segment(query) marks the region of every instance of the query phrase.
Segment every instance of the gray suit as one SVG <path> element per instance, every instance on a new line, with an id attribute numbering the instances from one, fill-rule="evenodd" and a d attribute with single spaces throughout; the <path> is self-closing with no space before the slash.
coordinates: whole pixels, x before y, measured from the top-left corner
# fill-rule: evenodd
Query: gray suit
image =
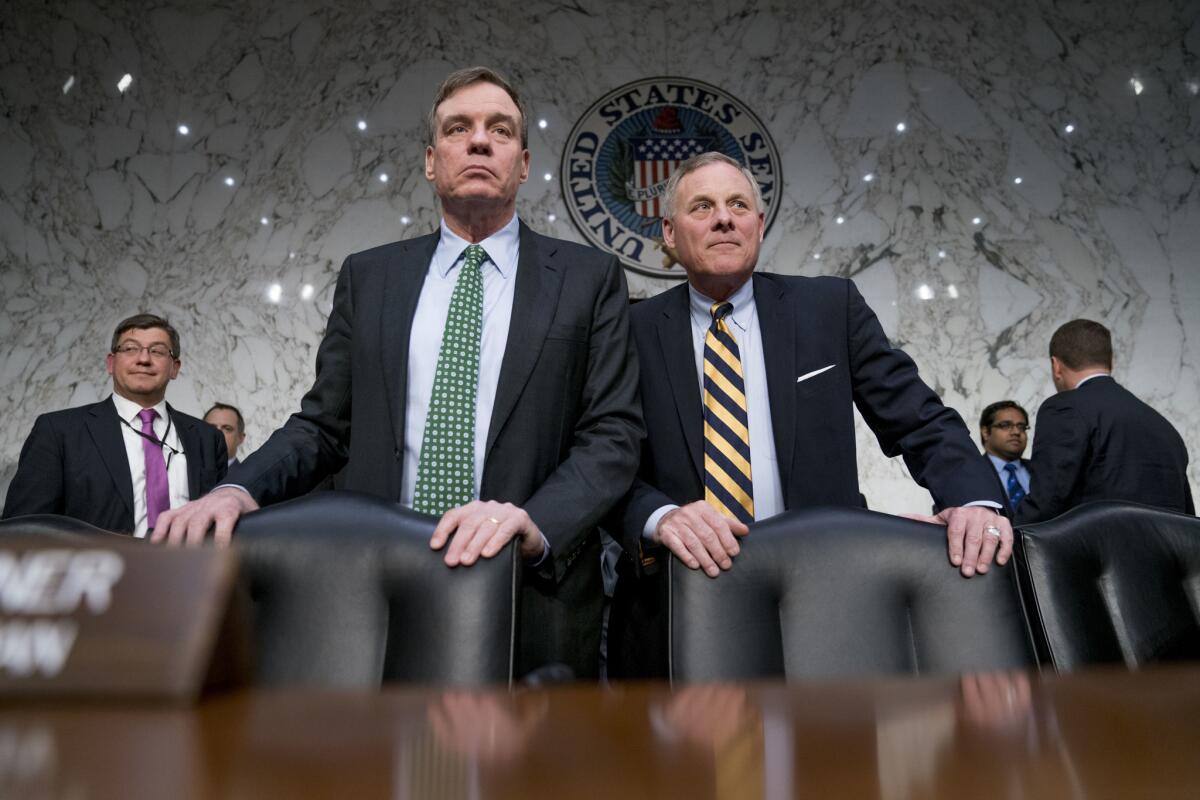
<path id="1" fill-rule="evenodd" d="M 511 323 L 490 423 L 480 497 L 523 506 L 548 539 L 553 555 L 537 571 L 525 570 L 517 675 L 548 662 L 566 662 L 580 677 L 597 674 L 602 593 L 597 523 L 632 481 L 644 432 L 637 395 L 638 379 L 628 321 L 628 299 L 622 270 L 616 258 L 586 247 L 541 236 L 523 225 Z M 230 481 L 245 487 L 263 505 L 304 494 L 330 473 L 344 469 L 338 486 L 397 501 L 400 495 L 403 463 L 409 349 L 412 320 L 438 237 L 438 233 L 353 254 L 343 264 L 325 336 L 318 351 L 316 380 L 297 412 L 258 450 L 230 472 Z"/>

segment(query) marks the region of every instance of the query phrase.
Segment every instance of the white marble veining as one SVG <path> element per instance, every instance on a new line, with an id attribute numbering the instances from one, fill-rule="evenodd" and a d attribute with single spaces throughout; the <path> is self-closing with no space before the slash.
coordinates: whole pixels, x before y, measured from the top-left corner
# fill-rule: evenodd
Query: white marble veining
<path id="1" fill-rule="evenodd" d="M 103 361 L 112 326 L 124 315 L 148 309 L 169 316 L 183 336 L 183 370 L 167 397 L 194 414 L 216 399 L 240 405 L 247 417 L 250 449 L 286 418 L 307 386 L 340 260 L 353 251 L 435 228 L 438 211 L 422 170 L 424 116 L 436 84 L 449 70 L 472 63 L 492 63 L 521 85 L 533 110 L 531 178 L 519 197 L 519 214 L 542 232 L 578 240 L 553 179 L 569 128 L 592 101 L 615 86 L 652 75 L 679 75 L 714 83 L 749 105 L 771 130 L 782 159 L 783 205 L 763 248 L 763 267 L 780 272 L 852 276 L 890 333 L 916 359 L 925 377 L 972 425 L 986 402 L 1010 396 L 1033 410 L 1051 391 L 1045 349 L 1051 331 L 1073 316 L 1100 318 L 1115 332 L 1118 379 L 1171 418 L 1200 458 L 1200 101 L 1200 15 L 1189 1 L 964 4 L 941 0 L 656 3 L 530 0 L 514 10 L 433 0 L 419 5 L 366 0 L 329 4 L 276 0 L 188 3 L 12 0 L 0 12 L 0 446 L 0 494 L 11 477 L 21 444 L 37 413 L 95 400 L 109 391 Z M 927 509 L 928 498 L 860 425 L 859 454 L 864 490 L 873 507 L 896 512 Z M 633 295 L 647 296 L 668 284 L 630 274 Z"/>

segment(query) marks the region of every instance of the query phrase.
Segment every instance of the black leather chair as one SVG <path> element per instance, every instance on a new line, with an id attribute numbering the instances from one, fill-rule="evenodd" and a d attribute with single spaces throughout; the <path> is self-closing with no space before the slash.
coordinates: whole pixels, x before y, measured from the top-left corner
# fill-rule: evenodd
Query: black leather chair
<path id="1" fill-rule="evenodd" d="M 1140 505 L 1104 501 L 1082 505 L 1054 519 L 1017 529 L 1018 569 L 1022 599 L 1040 661 L 1063 673 L 1089 664 L 1122 663 L 1132 669 L 1157 661 L 1200 659 L 1200 518 Z"/>
<path id="2" fill-rule="evenodd" d="M 964 580 L 948 561 L 944 528 L 875 512 L 841 508 L 793 511 L 753 525 L 731 569 L 714 580 L 670 558 L 670 669 L 673 682 L 687 682 L 785 677 L 790 681 L 843 678 L 898 673 L 921 674 L 1014 668 L 1035 663 L 1011 567 L 993 568 L 987 574 Z"/>
<path id="3" fill-rule="evenodd" d="M 319 492 L 244 516 L 235 530 L 234 542 L 241 559 L 240 582 L 250 599 L 250 626 L 256 654 L 256 682 L 262 685 L 314 685 L 368 687 L 398 681 L 432 684 L 477 685 L 511 684 L 520 562 L 512 545 L 492 559 L 481 560 L 469 568 L 449 569 L 428 543 L 437 520 L 371 496 L 347 492 Z"/>
<path id="4" fill-rule="evenodd" d="M 28 535 L 47 536 L 62 540 L 73 540 L 82 537 L 100 536 L 107 537 L 120 537 L 127 540 L 131 537 L 98 528 L 86 522 L 69 517 L 49 514 L 33 514 L 0 520 L 0 535 Z"/>

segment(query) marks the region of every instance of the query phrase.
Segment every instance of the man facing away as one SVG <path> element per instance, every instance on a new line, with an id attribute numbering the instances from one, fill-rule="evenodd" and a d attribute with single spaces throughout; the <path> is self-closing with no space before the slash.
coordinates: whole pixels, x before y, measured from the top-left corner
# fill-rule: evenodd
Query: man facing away
<path id="1" fill-rule="evenodd" d="M 1055 517 L 1082 503 L 1100 500 L 1130 501 L 1194 515 L 1195 511 L 1187 475 L 1188 455 L 1183 439 L 1169 421 L 1112 379 L 1113 353 L 1110 331 L 1098 322 L 1078 318 L 1063 325 L 1052 336 L 1049 347 L 1052 378 L 1058 393 L 1045 400 L 1038 411 L 1031 467 L 1032 479 L 1030 494 L 1015 512 L 1018 523 L 1032 523 Z"/>
<path id="2" fill-rule="evenodd" d="M 625 549 L 610 630 L 616 676 L 664 674 L 665 632 L 661 558 L 672 557 L 715 578 L 731 568 L 749 524 L 787 510 L 817 505 L 860 506 L 852 407 L 856 405 L 889 456 L 903 455 L 913 478 L 930 490 L 942 513 L 925 519 L 947 525 L 949 559 L 966 577 L 987 571 L 994 561 L 1003 564 L 1012 552 L 1012 527 L 999 513 L 1004 498 L 991 470 L 980 458 L 961 419 L 922 382 L 910 357 L 890 346 L 877 319 L 850 281 L 831 277 L 805 278 L 755 272 L 765 224 L 762 200 L 753 174 L 725 155 L 706 152 L 678 166 L 666 186 L 663 236 L 687 273 L 688 282 L 637 305 L 632 314 L 647 432 L 638 478 L 609 523 Z"/>
<path id="3" fill-rule="evenodd" d="M 1013 400 L 1003 400 L 987 405 L 980 416 L 980 440 L 984 450 L 984 456 L 995 470 L 1005 492 L 1009 514 L 1020 505 L 1029 492 L 1030 486 L 1029 461 L 1022 457 L 1027 445 L 1029 428 L 1028 415 L 1024 408 Z"/>
<path id="4" fill-rule="evenodd" d="M 166 387 L 181 371 L 179 335 L 166 319 L 150 314 L 138 314 L 119 322 L 112 336 L 106 367 L 112 378 L 113 395 L 97 403 L 39 415 L 22 449 L 17 472 L 9 488 L 3 512 L 4 518 L 33 514 L 57 514 L 77 518 L 103 529 L 143 537 L 156 526 L 160 515 L 208 492 L 225 476 L 227 459 L 224 440 L 212 427 L 171 407 L 165 400 Z"/>
<path id="5" fill-rule="evenodd" d="M 439 88 L 429 115 L 425 173 L 440 199 L 443 216 L 439 232 L 350 255 L 341 269 L 326 332 L 318 351 L 315 381 L 294 416 L 230 474 L 230 483 L 172 515 L 156 539 L 197 544 L 215 523 L 215 540 L 227 543 L 239 514 L 304 493 L 338 469 L 345 489 L 373 494 L 440 518 L 430 543 L 452 568 L 492 557 L 513 538 L 525 562 L 517 674 L 550 662 L 564 662 L 581 677 L 597 675 L 602 594 L 597 522 L 630 484 L 643 431 L 623 272 L 615 256 L 536 234 L 517 219 L 515 206 L 518 187 L 528 176 L 527 111 L 517 91 L 495 71 L 480 67 L 452 73 Z"/>

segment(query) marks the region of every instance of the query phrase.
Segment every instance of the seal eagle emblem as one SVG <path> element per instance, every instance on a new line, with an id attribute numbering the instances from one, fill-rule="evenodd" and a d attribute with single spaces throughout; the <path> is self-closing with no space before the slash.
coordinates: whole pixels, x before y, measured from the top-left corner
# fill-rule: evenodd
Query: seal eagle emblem
<path id="1" fill-rule="evenodd" d="M 763 196 L 766 226 L 768 231 L 778 210 L 781 189 L 779 153 L 764 125 L 746 105 L 720 88 L 688 78 L 662 77 L 639 80 L 619 87 L 595 102 L 574 125 L 564 148 L 560 174 L 565 202 L 572 220 L 587 241 L 618 256 L 627 268 L 654 277 L 685 277 L 671 252 L 663 245 L 661 229 L 662 195 L 674 169 L 692 155 L 717 150 L 747 167 L 756 178 Z"/>

